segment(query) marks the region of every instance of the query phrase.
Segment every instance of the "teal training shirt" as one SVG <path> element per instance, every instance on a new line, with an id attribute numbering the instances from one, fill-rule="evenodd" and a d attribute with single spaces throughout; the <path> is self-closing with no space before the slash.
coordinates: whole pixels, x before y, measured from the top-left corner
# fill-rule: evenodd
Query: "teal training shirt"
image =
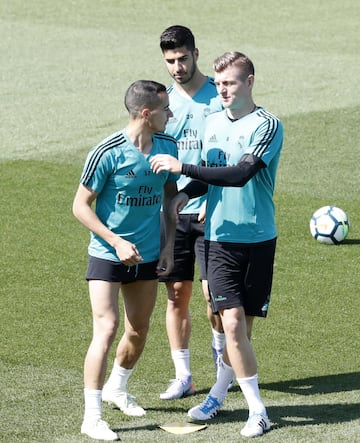
<path id="1" fill-rule="evenodd" d="M 209 114 L 222 110 L 221 100 L 217 93 L 216 87 L 213 79 L 208 76 L 206 81 L 199 91 L 192 97 L 181 94 L 174 84 L 168 88 L 170 110 L 175 114 L 168 121 L 165 132 L 175 138 L 177 142 L 179 160 L 183 163 L 187 163 L 197 165 L 201 164 L 201 152 L 203 144 L 203 137 L 206 118 Z M 181 213 L 198 213 L 202 204 L 205 200 L 207 196 L 203 196 L 198 198 L 190 200 Z M 177 184 L 179 191 L 191 180 L 187 177 L 181 176 Z"/>
<path id="2" fill-rule="evenodd" d="M 262 108 L 258 108 L 257 110 L 236 121 L 231 121 L 227 116 L 225 111 L 209 116 L 204 137 L 203 159 L 208 167 L 235 166 L 244 154 L 251 154 L 258 157 L 267 165 L 262 169 L 242 187 L 226 187 L 209 185 L 207 199 L 205 238 L 212 241 L 242 243 L 256 243 L 272 239 L 277 236 L 273 198 L 276 173 L 283 141 L 283 128 L 280 120 Z"/>
<path id="3" fill-rule="evenodd" d="M 124 129 L 108 137 L 90 151 L 86 160 L 80 182 L 94 191 L 98 193 L 95 211 L 101 221 L 110 229 L 124 239 L 135 244 L 145 262 L 155 261 L 159 258 L 160 248 L 160 210 L 162 202 L 164 184 L 168 182 L 175 182 L 179 176 L 164 171 L 159 174 L 152 173 L 149 161 L 155 154 L 164 153 L 177 157 L 176 141 L 171 137 L 162 133 L 153 134 L 153 144 L 150 154 L 145 156 L 136 148 L 128 138 Z M 92 232 L 88 251 L 91 256 L 114 261 L 120 261 L 113 248 L 101 238 Z"/>

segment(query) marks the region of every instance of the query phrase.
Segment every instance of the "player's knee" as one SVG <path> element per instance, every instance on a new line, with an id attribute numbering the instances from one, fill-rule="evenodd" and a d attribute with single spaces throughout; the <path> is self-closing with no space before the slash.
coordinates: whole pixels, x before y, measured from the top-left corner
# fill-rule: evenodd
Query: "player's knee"
<path id="1" fill-rule="evenodd" d="M 111 343 L 114 341 L 117 331 L 119 324 L 119 319 L 116 317 L 106 318 L 103 317 L 99 318 L 94 318 L 94 335 L 100 339 L 105 342 Z"/>
<path id="2" fill-rule="evenodd" d="M 237 309 L 225 310 L 221 318 L 223 328 L 227 336 L 232 337 L 240 337 L 243 335 L 247 335 L 247 329 L 246 318 L 243 309 Z"/>
<path id="3" fill-rule="evenodd" d="M 168 286 L 168 307 L 171 309 L 180 309 L 188 306 L 191 297 L 192 289 L 192 282 L 185 281 L 183 282 L 175 282 L 170 286 Z"/>
<path id="4" fill-rule="evenodd" d="M 136 328 L 127 330 L 126 333 L 128 340 L 135 344 L 135 345 L 139 346 L 145 343 L 148 334 L 149 328 L 149 324 L 147 323 L 148 324 L 144 324 L 136 326 Z"/>

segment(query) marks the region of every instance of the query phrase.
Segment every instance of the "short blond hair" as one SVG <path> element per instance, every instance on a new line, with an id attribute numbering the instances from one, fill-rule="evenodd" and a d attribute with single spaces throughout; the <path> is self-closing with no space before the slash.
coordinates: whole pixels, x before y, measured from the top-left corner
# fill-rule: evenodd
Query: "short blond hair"
<path id="1" fill-rule="evenodd" d="M 230 66 L 235 65 L 239 67 L 242 72 L 242 76 L 246 77 L 250 75 L 255 75 L 255 71 L 253 63 L 246 55 L 240 52 L 234 51 L 229 51 L 231 52 L 226 52 L 222 55 L 216 58 L 213 63 L 213 68 L 216 73 L 220 73 Z"/>

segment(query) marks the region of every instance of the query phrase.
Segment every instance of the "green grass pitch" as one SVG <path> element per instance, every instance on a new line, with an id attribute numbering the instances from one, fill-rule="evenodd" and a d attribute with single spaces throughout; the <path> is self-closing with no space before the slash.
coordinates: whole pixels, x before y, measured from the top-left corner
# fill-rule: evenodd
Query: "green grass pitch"
<path id="1" fill-rule="evenodd" d="M 253 342 L 258 357 L 260 386 L 274 429 L 261 439 L 266 443 L 356 442 L 360 439 L 359 297 L 360 217 L 360 151 L 358 130 L 360 115 L 359 89 L 360 67 L 358 21 L 360 6 L 351 0 L 338 1 L 234 0 L 193 2 L 155 1 L 33 0 L 0 0 L 0 91 L 1 95 L 0 156 L 1 203 L 0 312 L 1 345 L 0 350 L 1 388 L 0 443 L 77 443 L 91 441 L 79 433 L 83 409 L 82 365 L 91 334 L 91 320 L 85 276 L 88 233 L 71 215 L 71 205 L 88 149 L 125 124 L 127 117 L 123 104 L 123 95 L 130 82 L 144 77 L 168 84 L 170 80 L 160 55 L 159 36 L 164 28 L 173 24 L 184 24 L 193 29 L 200 51 L 199 66 L 210 75 L 213 58 L 228 50 L 241 50 L 253 59 L 256 71 L 255 102 L 278 115 L 284 122 L 285 140 L 275 195 L 279 233 L 272 298 L 268 319 L 255 322 Z M 146 349 L 128 385 L 147 412 L 146 417 L 130 418 L 104 404 L 104 418 L 119 432 L 123 442 L 242 442 L 240 431 L 247 417 L 246 406 L 238 388 L 232 388 L 220 414 L 203 431 L 185 436 L 170 435 L 157 427 L 162 424 L 187 420 L 187 410 L 204 398 L 215 379 L 210 347 L 210 333 L 199 283 L 195 282 L 191 306 L 193 329 L 191 340 L 192 368 L 197 395 L 183 400 L 164 402 L 158 397 L 174 374 L 165 329 L 166 293 L 161 284 Z M 347 211 L 351 225 L 349 238 L 339 246 L 325 246 L 310 238 L 309 219 L 316 209 L 330 203 Z"/>

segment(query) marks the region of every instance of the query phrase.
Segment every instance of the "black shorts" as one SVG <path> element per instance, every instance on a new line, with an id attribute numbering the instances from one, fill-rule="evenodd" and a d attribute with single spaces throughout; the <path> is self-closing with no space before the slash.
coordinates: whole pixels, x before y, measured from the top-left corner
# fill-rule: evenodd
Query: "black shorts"
<path id="1" fill-rule="evenodd" d="M 151 280 L 158 279 L 158 276 L 156 272 L 157 261 L 146 263 L 140 263 L 137 265 L 131 266 L 127 266 L 121 263 L 98 258 L 93 256 L 89 256 L 88 269 L 87 268 L 86 280 L 100 280 L 112 282 L 120 282 L 124 284 L 130 283 L 141 280 Z"/>
<path id="2" fill-rule="evenodd" d="M 179 214 L 179 220 L 176 229 L 176 235 L 174 249 L 174 267 L 172 271 L 168 276 L 159 278 L 160 282 L 194 280 L 195 266 L 195 258 L 199 267 L 199 276 L 200 280 L 206 280 L 205 254 L 204 239 L 204 225 L 198 221 L 198 214 Z M 163 248 L 165 238 L 163 214 L 161 214 L 161 244 Z"/>
<path id="3" fill-rule="evenodd" d="M 208 281 L 210 292 L 212 309 L 214 313 L 229 308 L 243 306 L 246 314 L 250 316 L 266 317 L 270 301 L 270 296 L 272 284 L 274 259 L 275 255 L 276 239 L 265 242 L 247 245 L 245 244 L 207 241 L 205 243 Z"/>

